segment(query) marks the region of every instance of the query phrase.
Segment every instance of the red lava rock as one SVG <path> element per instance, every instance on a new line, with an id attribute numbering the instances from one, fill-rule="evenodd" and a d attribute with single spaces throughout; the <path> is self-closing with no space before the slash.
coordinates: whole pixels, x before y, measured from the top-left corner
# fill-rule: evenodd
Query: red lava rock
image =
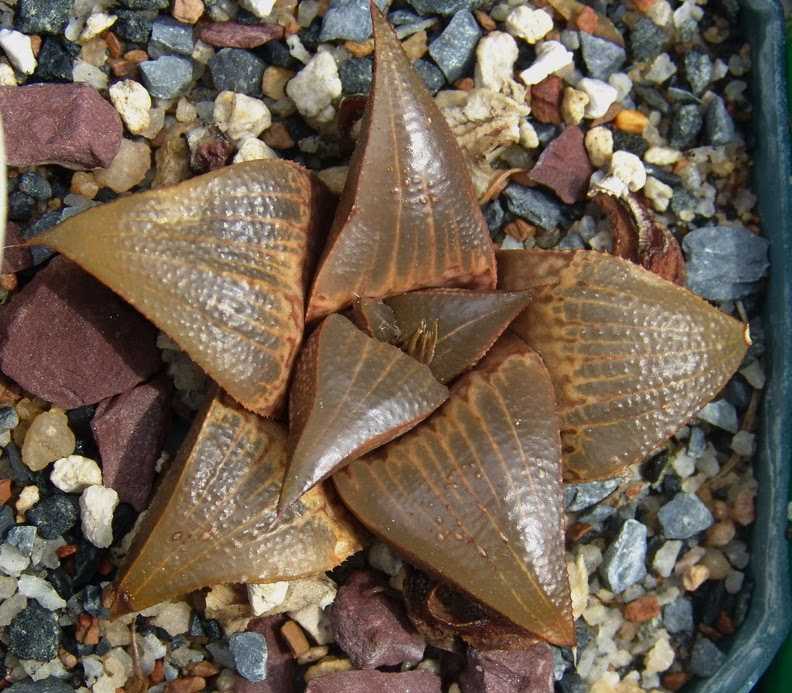
<path id="1" fill-rule="evenodd" d="M 553 190 L 560 199 L 567 204 L 586 199 L 590 177 L 594 171 L 585 148 L 583 132 L 578 126 L 565 127 L 561 134 L 549 143 L 530 172 L 530 176 L 532 180 Z"/>
<path id="2" fill-rule="evenodd" d="M 275 24 L 261 24 L 249 25 L 230 21 L 226 22 L 204 24 L 199 30 L 199 38 L 206 43 L 216 47 L 230 47 L 246 49 L 254 48 L 273 40 L 280 40 L 285 33 L 282 26 Z"/>
<path id="3" fill-rule="evenodd" d="M 109 166 L 119 149 L 122 137 L 122 126 L 120 118 L 114 107 L 91 86 L 80 84 L 36 84 L 28 86 L 0 87 L 0 113 L 3 118 L 8 165 L 18 167 L 45 164 L 57 164 L 71 169 L 82 170 Z"/>
<path id="4" fill-rule="evenodd" d="M 295 663 L 291 652 L 283 639 L 279 636 L 279 630 L 286 620 L 282 614 L 270 617 L 257 619 L 252 621 L 248 624 L 247 630 L 257 632 L 264 636 L 268 647 L 267 670 L 266 679 L 259 682 L 251 682 L 240 676 L 235 676 L 234 693 L 295 693 L 294 680 Z"/>
<path id="5" fill-rule="evenodd" d="M 116 490 L 122 502 L 129 503 L 139 512 L 145 509 L 155 475 L 155 466 L 164 441 L 169 415 L 168 401 L 171 388 L 170 380 L 165 376 L 160 376 L 150 381 L 100 403 L 91 422 L 91 427 L 101 456 L 104 485 Z"/>
<path id="6" fill-rule="evenodd" d="M 385 583 L 381 581 L 373 573 L 355 571 L 339 589 L 334 603 L 330 609 L 330 619 L 336 641 L 356 667 L 369 668 L 398 665 L 404 662 L 419 662 L 422 658 L 426 642 L 415 632 L 408 620 L 401 603 L 387 595 Z"/>
<path id="7" fill-rule="evenodd" d="M 32 256 L 29 248 L 23 246 L 24 239 L 20 233 L 18 226 L 9 220 L 6 225 L 6 234 L 5 247 L 3 256 L 1 273 L 13 273 L 21 271 L 32 266 Z"/>
<path id="8" fill-rule="evenodd" d="M 305 693 L 441 693 L 441 682 L 438 676 L 429 672 L 386 673 L 368 670 L 357 670 L 324 675 L 309 682 Z"/>
<path id="9" fill-rule="evenodd" d="M 551 75 L 539 83 L 531 87 L 531 115 L 542 123 L 560 124 L 562 120 L 560 108 L 563 98 L 564 81 L 556 75 Z"/>
<path id="10" fill-rule="evenodd" d="M 0 370 L 26 390 L 45 400 L 67 409 L 94 403 L 128 390 L 146 380 L 163 365 L 156 344 L 157 332 L 153 325 L 111 291 L 64 257 L 56 257 L 13 297 L 0 314 Z"/>
<path id="11" fill-rule="evenodd" d="M 463 693 L 552 693 L 554 689 L 553 666 L 553 656 L 550 647 L 544 643 L 539 643 L 526 650 L 518 651 L 492 650 L 486 651 L 468 650 L 467 665 L 459 678 L 459 684 Z"/>

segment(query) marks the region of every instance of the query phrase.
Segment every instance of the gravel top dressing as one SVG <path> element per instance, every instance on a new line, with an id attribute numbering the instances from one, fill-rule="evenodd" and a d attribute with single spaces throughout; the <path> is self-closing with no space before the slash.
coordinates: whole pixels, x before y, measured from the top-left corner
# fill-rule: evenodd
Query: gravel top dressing
<path id="1" fill-rule="evenodd" d="M 0 0 L 0 101 L 8 165 L 8 220 L 0 286 L 0 687 L 12 693 L 235 691 L 239 693 L 655 693 L 683 690 L 716 674 L 751 605 L 750 538 L 758 486 L 752 467 L 765 375 L 762 301 L 770 263 L 751 185 L 751 50 L 740 34 L 737 0 L 536 0 L 392 0 L 107 0 Z"/>

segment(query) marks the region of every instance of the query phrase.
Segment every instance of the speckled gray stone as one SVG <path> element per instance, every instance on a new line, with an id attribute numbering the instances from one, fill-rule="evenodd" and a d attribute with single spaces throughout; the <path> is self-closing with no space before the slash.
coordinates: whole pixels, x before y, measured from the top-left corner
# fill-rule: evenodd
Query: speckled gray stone
<path id="1" fill-rule="evenodd" d="M 668 40 L 668 37 L 661 27 L 657 26 L 652 20 L 646 17 L 640 17 L 630 33 L 630 48 L 632 56 L 635 61 L 650 61 L 662 53 Z"/>
<path id="2" fill-rule="evenodd" d="M 74 0 L 19 0 L 16 4 L 15 29 L 23 33 L 30 34 L 49 33 L 56 34 L 62 32 L 68 21 Z"/>
<path id="3" fill-rule="evenodd" d="M 694 630 L 693 610 L 691 601 L 683 597 L 679 597 L 672 602 L 664 606 L 662 612 L 663 624 L 667 631 L 672 634 L 681 633 L 690 633 Z"/>
<path id="4" fill-rule="evenodd" d="M 617 536 L 606 551 L 600 569 L 600 575 L 612 591 L 616 593 L 622 592 L 630 586 L 643 579 L 646 574 L 645 557 L 646 559 L 647 528 L 637 520 L 628 519 L 623 524 Z"/>
<path id="5" fill-rule="evenodd" d="M 706 110 L 704 119 L 705 133 L 708 143 L 713 146 L 720 146 L 736 141 L 736 130 L 734 122 L 722 98 L 714 94 Z"/>
<path id="6" fill-rule="evenodd" d="M 188 56 L 192 54 L 194 45 L 192 25 L 179 22 L 169 16 L 159 16 L 153 24 L 151 35 L 148 45 L 148 52 L 150 57 L 155 59 L 164 55 L 177 54 Z"/>
<path id="7" fill-rule="evenodd" d="M 235 48 L 223 48 L 214 55 L 209 61 L 209 67 L 215 87 L 220 91 L 227 90 L 252 96 L 261 96 L 261 81 L 266 65 L 263 60 L 247 50 Z"/>
<path id="8" fill-rule="evenodd" d="M 73 693 L 74 689 L 67 681 L 63 681 L 54 677 L 49 677 L 37 681 L 33 681 L 29 679 L 25 679 L 12 684 L 9 688 L 5 689 L 5 693 Z"/>
<path id="9" fill-rule="evenodd" d="M 507 186 L 503 193 L 506 200 L 507 207 L 510 212 L 546 230 L 551 230 L 559 226 L 562 216 L 562 207 L 555 199 L 548 194 L 540 190 L 513 183 Z"/>
<path id="10" fill-rule="evenodd" d="M 364 94 L 368 93 L 372 81 L 373 71 L 373 62 L 371 58 L 363 57 L 365 58 L 350 58 L 341 63 L 338 70 L 344 94 Z"/>
<path id="11" fill-rule="evenodd" d="M 229 640 L 229 646 L 236 670 L 243 678 L 254 682 L 266 679 L 268 650 L 266 641 L 264 636 L 256 632 L 243 632 L 232 635 Z"/>
<path id="12" fill-rule="evenodd" d="M 193 65 L 190 59 L 180 56 L 163 56 L 158 59 L 142 62 L 139 67 L 142 81 L 150 95 L 157 98 L 170 99 L 176 98 L 187 93 L 193 79 Z"/>
<path id="13" fill-rule="evenodd" d="M 614 491 L 619 485 L 619 479 L 609 479 L 598 481 L 565 486 L 565 492 L 572 491 L 573 495 L 566 509 L 571 512 L 577 512 L 585 509 L 604 499 Z"/>
<path id="14" fill-rule="evenodd" d="M 672 121 L 669 140 L 669 144 L 673 147 L 679 149 L 686 149 L 694 145 L 703 125 L 703 118 L 699 106 L 695 104 L 683 104 L 675 110 Z"/>
<path id="15" fill-rule="evenodd" d="M 450 16 L 462 10 L 472 10 L 480 3 L 475 0 L 408 0 L 408 3 L 418 12 L 423 15 L 434 14 L 445 16 Z"/>
<path id="16" fill-rule="evenodd" d="M 5 542 L 15 547 L 22 554 L 28 557 L 32 555 L 35 537 L 37 532 L 35 527 L 31 525 L 17 525 L 9 529 L 5 538 Z"/>
<path id="17" fill-rule="evenodd" d="M 428 89 L 432 94 L 436 94 L 445 84 L 445 77 L 442 71 L 434 64 L 424 59 L 419 59 L 413 65 L 416 72 L 420 75 Z"/>
<path id="18" fill-rule="evenodd" d="M 698 497 L 692 494 L 680 492 L 675 495 L 673 499 L 661 507 L 657 515 L 665 537 L 671 539 L 688 539 L 709 528 L 713 523 L 713 517 L 710 511 Z"/>
<path id="19" fill-rule="evenodd" d="M 725 661 L 726 656 L 713 642 L 706 638 L 702 637 L 698 637 L 693 645 L 690 662 L 690 670 L 694 675 L 705 678 L 714 675 Z"/>
<path id="20" fill-rule="evenodd" d="M 581 52 L 587 69 L 591 77 L 606 81 L 610 75 L 619 70 L 626 60 L 626 51 L 619 45 L 586 32 L 580 31 Z"/>
<path id="21" fill-rule="evenodd" d="M 451 83 L 462 77 L 471 64 L 478 41 L 481 35 L 481 31 L 472 13 L 467 10 L 462 10 L 456 13 L 440 35 L 429 44 L 429 54 L 443 72 L 447 80 Z"/>
<path id="22" fill-rule="evenodd" d="M 333 0 L 323 18 L 320 41 L 344 40 L 363 41 L 369 38 L 372 33 L 372 26 L 368 0 Z M 378 0 L 378 4 L 382 9 L 385 4 L 384 0 Z"/>
<path id="23" fill-rule="evenodd" d="M 732 403 L 725 399 L 720 399 L 709 403 L 696 414 L 698 418 L 717 427 L 732 433 L 737 433 L 738 429 L 738 417 L 736 409 Z"/>
<path id="24" fill-rule="evenodd" d="M 694 94 L 701 95 L 710 83 L 712 77 L 713 67 L 712 61 L 708 55 L 700 51 L 690 51 L 685 54 L 683 62 L 685 76 Z"/>

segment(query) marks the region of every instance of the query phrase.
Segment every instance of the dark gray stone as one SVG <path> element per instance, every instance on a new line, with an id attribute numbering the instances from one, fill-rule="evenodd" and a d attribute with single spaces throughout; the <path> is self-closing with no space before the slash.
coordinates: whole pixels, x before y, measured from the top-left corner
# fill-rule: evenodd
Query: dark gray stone
<path id="1" fill-rule="evenodd" d="M 168 16 L 160 16 L 154 21 L 148 46 L 148 53 L 150 57 L 155 59 L 164 55 L 179 54 L 190 57 L 194 47 L 193 30 L 191 25 L 179 22 Z"/>
<path id="2" fill-rule="evenodd" d="M 769 241 L 741 227 L 708 226 L 695 229 L 684 237 L 682 244 L 687 260 L 687 286 L 694 292 L 707 299 L 720 301 L 735 300 L 749 295 L 759 289 L 759 281 L 766 276 L 769 268 L 768 255 Z"/>
<path id="3" fill-rule="evenodd" d="M 227 90 L 252 96 L 261 96 L 261 81 L 266 65 L 262 60 L 252 53 L 246 50 L 234 48 L 223 48 L 212 57 L 209 62 L 209 67 L 215 87 L 220 91 Z"/>
<path id="4" fill-rule="evenodd" d="M 538 189 L 525 187 L 513 182 L 507 186 L 503 193 L 509 211 L 518 216 L 548 231 L 558 227 L 562 218 L 562 207 L 555 199 L 548 194 Z"/>
<path id="5" fill-rule="evenodd" d="M 323 18 L 320 41 L 346 40 L 357 41 L 364 41 L 372 35 L 372 25 L 368 0 L 333 0 Z M 378 0 L 378 4 L 382 10 L 385 4 L 384 0 Z"/>
<path id="6" fill-rule="evenodd" d="M 726 656 L 713 642 L 706 638 L 702 637 L 698 637 L 693 645 L 690 662 L 690 672 L 697 676 L 705 678 L 713 675 L 718 671 L 725 660 Z"/>
<path id="7" fill-rule="evenodd" d="M 4 406 L 0 408 L 0 432 L 2 432 L 14 429 L 19 424 L 19 418 L 14 406 Z"/>
<path id="8" fill-rule="evenodd" d="M 268 649 L 265 637 L 258 632 L 244 632 L 232 635 L 229 640 L 229 646 L 236 670 L 243 678 L 254 682 L 261 681 L 266 678 Z"/>
<path id="9" fill-rule="evenodd" d="M 28 557 L 32 555 L 35 537 L 36 537 L 36 527 L 29 525 L 16 525 L 8 530 L 5 540 L 5 542 L 17 548 L 20 553 Z"/>
<path id="10" fill-rule="evenodd" d="M 424 59 L 419 59 L 413 65 L 416 72 L 420 75 L 428 89 L 432 94 L 436 94 L 445 84 L 445 77 L 442 71 L 434 64 Z"/>
<path id="11" fill-rule="evenodd" d="M 674 113 L 671 126 L 669 142 L 672 147 L 680 149 L 686 149 L 692 147 L 696 142 L 697 137 L 703 126 L 703 118 L 699 106 L 695 104 L 683 104 L 676 109 Z"/>
<path id="12" fill-rule="evenodd" d="M 668 37 L 661 27 L 658 26 L 647 17 L 641 17 L 635 25 L 633 29 L 630 33 L 630 48 L 633 60 L 638 61 L 647 61 L 652 60 L 662 53 L 668 41 Z"/>
<path id="13" fill-rule="evenodd" d="M 694 94 L 701 95 L 710 83 L 712 78 L 713 66 L 711 59 L 707 54 L 700 51 L 690 51 L 685 54 L 683 63 L 685 76 Z"/>
<path id="14" fill-rule="evenodd" d="M 23 33 L 30 34 L 50 33 L 55 34 L 62 32 L 68 21 L 74 0 L 18 0 L 16 5 L 15 28 Z"/>
<path id="15" fill-rule="evenodd" d="M 368 94 L 373 76 L 373 62 L 371 58 L 363 58 L 351 58 L 344 61 L 339 67 L 339 75 L 342 85 L 344 94 Z"/>
<path id="16" fill-rule="evenodd" d="M 132 10 L 163 10 L 168 9 L 171 0 L 120 0 L 120 4 Z"/>
<path id="17" fill-rule="evenodd" d="M 54 677 L 50 677 L 38 681 L 34 681 L 27 679 L 16 682 L 6 689 L 6 693 L 73 693 L 74 689 L 67 681 L 63 681 Z"/>
<path id="18" fill-rule="evenodd" d="M 472 10 L 481 3 L 476 0 L 408 0 L 408 3 L 418 12 L 423 15 L 435 15 L 450 16 L 462 10 Z"/>
<path id="19" fill-rule="evenodd" d="M 626 60 L 626 51 L 619 45 L 581 30 L 580 37 L 582 56 L 589 74 L 594 78 L 607 81 L 609 76 L 620 69 Z"/>
<path id="20" fill-rule="evenodd" d="M 146 44 L 151 34 L 154 21 L 156 17 L 156 12 L 146 11 L 117 10 L 116 14 L 118 18 L 116 22 L 113 26 L 113 31 L 122 39 L 138 44 Z"/>
<path id="21" fill-rule="evenodd" d="M 34 171 L 29 171 L 20 175 L 18 179 L 18 189 L 38 201 L 44 201 L 52 197 L 52 187 L 46 178 L 42 175 Z"/>
<path id="22" fill-rule="evenodd" d="M 74 57 L 60 41 L 53 37 L 45 37 L 38 58 L 38 64 L 34 76 L 35 81 L 48 82 L 71 82 L 73 73 L 73 61 Z"/>
<path id="23" fill-rule="evenodd" d="M 9 505 L 3 505 L 0 509 L 0 541 L 4 540 L 6 533 L 15 526 L 15 517 L 13 511 Z"/>
<path id="24" fill-rule="evenodd" d="M 153 97 L 165 99 L 172 99 L 184 95 L 188 91 L 193 79 L 193 65 L 190 59 L 179 56 L 162 56 L 162 57 L 141 63 L 139 67 L 142 81 L 146 88 Z"/>
<path id="25" fill-rule="evenodd" d="M 620 481 L 617 479 L 608 479 L 606 480 L 596 481 L 572 485 L 568 485 L 564 490 L 569 489 L 574 491 L 574 496 L 566 508 L 569 512 L 577 512 L 585 509 L 604 499 L 614 491 L 619 485 Z"/>
<path id="26" fill-rule="evenodd" d="M 8 629 L 8 652 L 21 659 L 32 659 L 38 661 L 48 661 L 57 655 L 60 636 L 60 629 L 55 614 L 32 601 L 29 605 L 15 616 Z"/>
<path id="27" fill-rule="evenodd" d="M 37 528 L 42 538 L 52 540 L 62 535 L 74 526 L 78 519 L 78 511 L 71 499 L 63 494 L 56 494 L 44 498 L 26 513 L 26 519 Z"/>
<path id="28" fill-rule="evenodd" d="M 731 433 L 737 433 L 738 429 L 738 417 L 735 405 L 726 399 L 720 399 L 709 403 L 697 413 L 697 418 Z"/>
<path id="29" fill-rule="evenodd" d="M 706 110 L 705 117 L 705 134 L 708 143 L 713 146 L 719 146 L 731 143 L 736 140 L 736 130 L 734 122 L 723 100 L 720 96 L 714 95 L 709 104 Z"/>
<path id="30" fill-rule="evenodd" d="M 709 528 L 713 523 L 713 517 L 710 511 L 696 495 L 680 492 L 673 499 L 661 507 L 657 516 L 665 537 L 671 539 L 688 539 Z"/>
<path id="31" fill-rule="evenodd" d="M 694 628 L 693 609 L 691 601 L 683 597 L 680 597 L 672 602 L 664 606 L 662 612 L 663 625 L 669 633 L 675 634 L 680 633 L 692 633 Z"/>
<path id="32" fill-rule="evenodd" d="M 491 234 L 497 233 L 503 226 L 505 219 L 505 211 L 500 201 L 497 199 L 488 204 L 484 211 L 484 217 Z"/>
<path id="33" fill-rule="evenodd" d="M 472 13 L 468 10 L 461 10 L 455 14 L 441 34 L 429 44 L 429 54 L 442 71 L 448 81 L 452 83 L 463 76 L 472 62 L 476 46 L 481 35 L 480 29 Z"/>
<path id="34" fill-rule="evenodd" d="M 656 88 L 644 85 L 634 85 L 634 93 L 647 104 L 650 108 L 657 110 L 663 114 L 668 114 L 670 111 L 670 107 L 667 101 L 661 92 Z"/>
<path id="35" fill-rule="evenodd" d="M 623 524 L 617 536 L 606 551 L 600 569 L 600 574 L 602 578 L 613 592 L 620 593 L 646 576 L 645 564 L 647 541 L 647 528 L 637 520 L 628 519 Z"/>

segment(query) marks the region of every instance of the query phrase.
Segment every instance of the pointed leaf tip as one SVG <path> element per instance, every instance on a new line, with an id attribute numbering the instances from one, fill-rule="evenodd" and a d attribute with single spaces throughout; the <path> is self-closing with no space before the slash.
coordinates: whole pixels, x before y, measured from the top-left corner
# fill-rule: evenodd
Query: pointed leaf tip
<path id="1" fill-rule="evenodd" d="M 690 292 L 626 260 L 595 252 L 501 251 L 498 256 L 500 282 L 504 289 L 532 291 L 533 299 L 510 328 L 539 352 L 552 377 L 558 401 L 564 457 L 564 475 L 570 482 L 607 478 L 652 453 L 707 402 L 715 396 L 739 366 L 746 352 L 743 325 Z"/>
<path id="2" fill-rule="evenodd" d="M 458 588 L 519 626 L 560 645 L 574 643 L 569 586 L 564 561 L 563 513 L 558 428 L 552 385 L 541 361 L 520 339 L 509 335 L 498 342 L 476 369 L 459 378 L 447 403 L 420 425 L 381 450 L 355 461 L 332 477 L 345 505 L 374 533 L 395 546 L 410 561 Z"/>
<path id="3" fill-rule="evenodd" d="M 129 302 L 178 343 L 198 365 L 244 406 L 265 416 L 274 413 L 283 401 L 290 370 L 303 333 L 304 295 L 314 247 L 321 238 L 320 227 L 328 217 L 330 196 L 309 172 L 285 161 L 270 160 L 233 165 L 170 187 L 125 197 L 74 216 L 33 240 L 36 244 L 50 246 L 72 259 Z"/>
<path id="4" fill-rule="evenodd" d="M 333 568 L 360 548 L 359 540 L 346 512 L 337 501 L 332 488 L 316 486 L 289 509 L 276 527 L 272 528 L 287 459 L 287 435 L 282 426 L 246 411 L 222 393 L 213 398 L 196 420 L 185 443 L 163 479 L 117 580 L 117 612 L 136 611 L 214 584 L 269 582 L 312 576 Z"/>
<path id="5" fill-rule="evenodd" d="M 309 338 L 298 360 L 290 396 L 290 427 L 289 444 L 291 457 L 281 496 L 280 509 L 285 509 L 305 492 L 346 463 L 395 438 L 419 423 L 447 399 L 448 390 L 433 378 L 430 370 L 395 347 L 367 336 L 341 315 L 335 314 L 326 318 Z"/>
<path id="6" fill-rule="evenodd" d="M 496 276 L 492 243 L 468 175 L 464 158 L 455 138 L 420 77 L 415 72 L 383 14 L 371 4 L 376 49 L 374 77 L 361 132 L 330 235 L 312 287 L 307 314 L 309 322 L 343 308 L 359 297 L 380 298 L 426 287 L 455 286 L 493 290 Z"/>

